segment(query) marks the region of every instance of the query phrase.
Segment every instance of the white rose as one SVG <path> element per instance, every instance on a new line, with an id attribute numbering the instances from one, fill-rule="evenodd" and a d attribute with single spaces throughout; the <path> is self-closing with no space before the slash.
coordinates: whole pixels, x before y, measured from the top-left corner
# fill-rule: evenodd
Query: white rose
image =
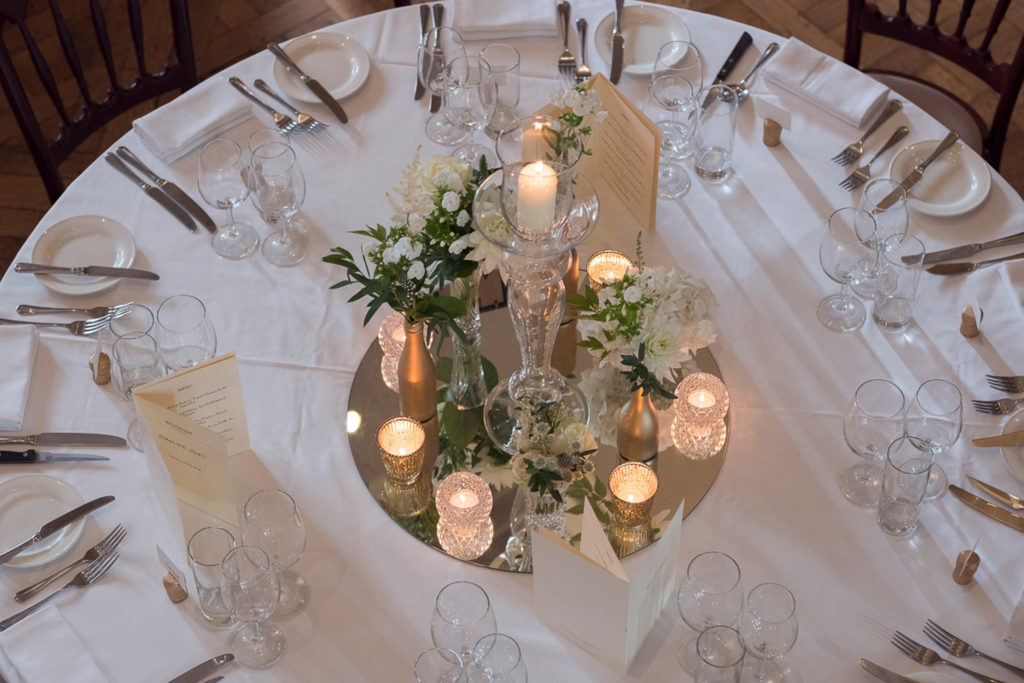
<path id="1" fill-rule="evenodd" d="M 409 278 L 416 280 L 422 279 L 425 274 L 425 268 L 422 262 L 416 261 L 410 266 L 408 270 L 408 274 Z"/>
<path id="2" fill-rule="evenodd" d="M 465 209 L 459 212 L 456 218 L 456 225 L 461 228 L 466 226 L 470 221 L 470 215 Z"/>
<path id="3" fill-rule="evenodd" d="M 383 250 L 381 257 L 384 263 L 389 264 L 395 264 L 399 262 L 399 257 L 396 253 L 394 247 L 388 247 Z"/>
<path id="4" fill-rule="evenodd" d="M 627 287 L 623 294 L 624 301 L 628 303 L 637 303 L 642 297 L 642 291 L 640 287 L 635 285 Z"/>
<path id="5" fill-rule="evenodd" d="M 459 238 L 452 243 L 449 247 L 449 252 L 456 255 L 460 253 L 467 248 L 468 244 L 465 238 Z"/>
<path id="6" fill-rule="evenodd" d="M 441 205 L 446 211 L 452 212 L 458 209 L 460 204 L 460 197 L 456 192 L 450 191 L 445 193 L 442 198 Z"/>

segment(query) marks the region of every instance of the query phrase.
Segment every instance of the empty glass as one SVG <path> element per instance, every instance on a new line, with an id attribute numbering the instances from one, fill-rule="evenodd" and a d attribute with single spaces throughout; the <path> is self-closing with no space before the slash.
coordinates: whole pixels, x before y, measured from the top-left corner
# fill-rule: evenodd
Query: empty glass
<path id="1" fill-rule="evenodd" d="M 735 624 L 743 602 L 740 568 L 734 559 L 722 552 L 708 551 L 695 556 L 689 563 L 677 597 L 678 609 L 684 621 L 693 632 L 680 649 L 680 662 L 684 669 L 693 673 L 699 665 L 694 640 L 700 632 L 711 626 Z"/>
<path id="2" fill-rule="evenodd" d="M 128 442 L 135 450 L 142 451 L 145 435 L 145 431 L 133 402 L 132 395 L 133 389 L 163 376 L 163 369 L 156 341 L 150 335 L 143 333 L 131 333 L 117 338 L 112 348 L 112 360 L 116 369 L 115 384 L 124 399 L 133 403 L 133 412 L 135 416 L 128 428 L 126 436 Z"/>
<path id="3" fill-rule="evenodd" d="M 924 244 L 915 237 L 893 235 L 881 241 L 879 273 L 874 283 L 874 297 L 872 318 L 883 330 L 896 333 L 901 332 L 908 327 L 912 319 L 913 305 L 916 299 L 924 259 L 926 252 Z"/>
<path id="4" fill-rule="evenodd" d="M 694 683 L 738 683 L 742 674 L 745 651 L 743 641 L 740 635 L 734 628 L 727 626 L 711 626 L 700 633 L 696 641 L 696 651 L 699 661 L 694 674 Z"/>
<path id="5" fill-rule="evenodd" d="M 259 241 L 259 235 L 251 225 L 234 219 L 232 210 L 246 200 L 249 191 L 242 174 L 248 164 L 236 142 L 226 139 L 214 139 L 203 146 L 199 156 L 198 189 L 205 201 L 212 206 L 228 210 L 228 223 L 218 227 L 211 239 L 211 244 L 217 255 L 234 260 L 244 258 L 254 251 Z"/>
<path id="6" fill-rule="evenodd" d="M 152 310 L 141 304 L 134 303 L 130 306 L 128 314 L 110 320 L 110 329 L 115 337 L 121 337 L 129 334 L 138 333 L 148 334 L 152 332 L 155 320 Z"/>
<path id="7" fill-rule="evenodd" d="M 884 471 L 876 522 L 885 533 L 899 537 L 911 535 L 916 529 L 919 517 L 919 509 L 928 485 L 929 473 L 932 468 L 933 454 L 927 443 L 912 436 L 904 436 L 893 442 L 888 449 L 886 466 Z"/>
<path id="8" fill-rule="evenodd" d="M 252 155 L 249 176 L 253 201 L 263 217 L 273 230 L 264 240 L 261 252 L 266 261 L 276 266 L 287 267 L 298 264 L 306 255 L 308 248 L 308 235 L 293 219 L 304 201 L 306 193 L 305 178 L 294 151 L 289 145 L 282 142 L 269 142 L 258 146 Z"/>
<path id="9" fill-rule="evenodd" d="M 447 118 L 454 124 L 469 132 L 468 139 L 453 151 L 453 157 L 466 160 L 476 167 L 480 158 L 495 154 L 493 146 L 485 146 L 476 142 L 476 133 L 487 124 L 496 106 L 496 87 L 487 62 L 478 57 L 458 57 L 450 61 L 445 69 L 446 85 L 443 104 Z"/>
<path id="10" fill-rule="evenodd" d="M 284 655 L 285 637 L 278 625 L 268 621 L 277 606 L 280 593 L 275 570 L 269 558 L 265 552 L 253 546 L 242 545 L 230 550 L 222 561 L 222 594 L 225 604 L 230 608 L 235 619 L 241 625 L 232 635 L 229 642 L 230 650 L 240 664 L 249 668 L 262 669 L 272 666 Z"/>
<path id="11" fill-rule="evenodd" d="M 697 176 L 706 181 L 715 183 L 724 181 L 730 172 L 732 165 L 732 154 L 739 98 L 734 90 L 726 85 L 714 85 L 701 91 L 697 100 L 702 103 L 698 110 L 698 120 L 694 140 L 694 169 Z"/>
<path id="12" fill-rule="evenodd" d="M 510 45 L 499 43 L 486 46 L 480 53 L 480 57 L 489 64 L 496 91 L 496 105 L 484 131 L 491 138 L 496 138 L 498 134 L 511 129 L 518 125 L 520 116 L 517 110 L 520 97 L 520 52 Z"/>
<path id="13" fill-rule="evenodd" d="M 464 665 L 463 661 L 456 652 L 446 648 L 435 647 L 420 654 L 414 664 L 414 673 L 417 683 L 461 683 L 464 675 Z"/>
<path id="14" fill-rule="evenodd" d="M 906 193 L 901 184 L 889 178 L 878 178 L 868 182 L 864 187 L 858 207 L 871 213 L 876 223 L 876 238 L 884 255 L 885 243 L 891 247 L 898 244 L 906 237 L 909 227 L 909 210 Z M 882 265 L 881 257 L 878 266 L 862 281 L 851 286 L 855 293 L 862 298 L 869 299 L 874 296 L 876 280 Z M 880 208 L 881 203 L 894 193 L 896 198 L 885 210 Z"/>
<path id="15" fill-rule="evenodd" d="M 218 627 L 225 627 L 233 622 L 232 611 L 224 601 L 222 594 L 222 562 L 225 557 L 236 545 L 234 536 L 226 529 L 219 527 L 205 527 L 195 532 L 188 541 L 187 549 L 188 557 L 195 581 L 199 608 L 202 615 L 211 624 Z"/>
<path id="16" fill-rule="evenodd" d="M 648 114 L 662 132 L 658 177 L 658 196 L 664 198 L 674 198 L 686 192 L 690 186 L 690 178 L 682 166 L 674 160 L 683 158 L 689 153 L 695 113 L 695 95 L 692 83 L 682 76 L 668 73 L 654 79 L 649 87 Z"/>
<path id="17" fill-rule="evenodd" d="M 661 76 L 668 74 L 681 76 L 692 84 L 695 94 L 701 91 L 704 85 L 704 61 L 700 51 L 695 44 L 688 41 L 677 40 L 667 42 L 661 45 L 657 54 L 652 72 L 652 82 Z"/>
<path id="18" fill-rule="evenodd" d="M 201 300 L 191 295 L 177 295 L 168 298 L 158 307 L 157 314 L 156 338 L 163 361 L 172 372 L 204 363 L 214 357 L 217 345 L 216 334 L 211 321 L 207 318 L 205 306 Z"/>
<path id="19" fill-rule="evenodd" d="M 442 589 L 437 596 L 431 622 L 431 635 L 434 646 L 448 648 L 458 653 L 466 663 L 472 661 L 472 648 L 483 636 L 496 633 L 496 621 L 486 592 L 478 585 L 465 581 L 450 583 Z"/>
<path id="20" fill-rule="evenodd" d="M 953 383 L 940 379 L 930 379 L 920 385 L 907 411 L 906 418 L 906 434 L 917 439 L 916 443 L 921 447 L 928 449 L 934 457 L 949 451 L 958 440 L 962 429 L 963 413 L 962 396 L 960 390 Z M 927 491 L 924 495 L 924 500 L 930 500 L 942 495 L 948 484 L 947 477 L 942 467 L 933 463 L 929 477 Z"/>
<path id="21" fill-rule="evenodd" d="M 242 531 L 243 544 L 257 546 L 268 554 L 277 572 L 281 591 L 281 598 L 275 615 L 279 618 L 290 616 L 307 608 L 310 598 L 310 589 L 305 579 L 289 568 L 296 564 L 304 552 L 306 543 L 306 533 L 301 516 L 293 498 L 284 491 L 276 489 L 265 489 L 255 493 L 247 500 L 243 510 Z"/>
<path id="22" fill-rule="evenodd" d="M 424 35 L 417 52 L 417 74 L 426 91 L 436 98 L 442 98 L 446 89 L 446 67 L 452 59 L 466 56 L 462 36 L 455 28 L 439 26 L 430 30 Z M 427 119 L 425 130 L 429 140 L 442 145 L 456 145 L 467 137 L 467 130 L 455 124 L 448 119 L 442 107 Z"/>
<path id="23" fill-rule="evenodd" d="M 769 681 L 781 683 L 783 679 L 781 670 L 774 661 L 784 656 L 796 643 L 798 632 L 798 623 L 795 598 L 787 588 L 777 583 L 763 583 L 753 588 L 747 596 L 746 604 L 741 614 L 739 630 L 747 652 L 753 658 L 747 662 L 748 673 L 753 681 Z"/>
<path id="24" fill-rule="evenodd" d="M 472 660 L 468 670 L 468 683 L 527 683 L 527 672 L 518 643 L 508 635 L 493 633 L 484 636 L 477 641 L 472 650 Z"/>
<path id="25" fill-rule="evenodd" d="M 844 419 L 844 438 L 850 448 L 864 460 L 843 471 L 839 478 L 840 489 L 846 499 L 858 506 L 873 507 L 877 505 L 885 456 L 889 446 L 895 439 L 903 435 L 906 403 L 903 392 L 893 382 L 882 379 L 872 379 L 861 384 L 857 389 L 852 403 Z"/>
<path id="26" fill-rule="evenodd" d="M 822 299 L 817 308 L 817 317 L 822 324 L 833 330 L 843 332 L 858 328 L 866 318 L 866 310 L 862 303 L 849 293 L 849 286 L 870 277 L 877 265 L 878 251 L 875 220 L 869 212 L 853 207 L 843 207 L 830 214 L 819 250 L 820 263 L 826 275 L 841 285 L 840 292 Z"/>

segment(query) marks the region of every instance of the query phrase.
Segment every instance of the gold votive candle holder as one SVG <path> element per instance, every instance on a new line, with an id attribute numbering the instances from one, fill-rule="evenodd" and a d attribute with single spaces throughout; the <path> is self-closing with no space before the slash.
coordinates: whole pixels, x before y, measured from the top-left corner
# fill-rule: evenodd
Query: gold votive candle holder
<path id="1" fill-rule="evenodd" d="M 623 278 L 634 266 L 630 258 L 621 252 L 614 250 L 602 250 L 592 255 L 587 262 L 586 269 L 591 288 L 598 291 L 603 285 L 612 283 Z"/>
<path id="2" fill-rule="evenodd" d="M 408 484 L 414 482 L 419 476 L 423 465 L 424 455 L 425 431 L 418 421 L 407 417 L 397 417 L 388 420 L 381 425 L 377 433 L 377 440 L 381 457 L 388 477 L 400 483 Z"/>
<path id="3" fill-rule="evenodd" d="M 658 476 L 651 467 L 641 462 L 632 461 L 621 464 L 612 470 L 609 476 L 608 485 L 612 495 L 612 507 L 617 522 L 623 526 L 632 527 L 639 526 L 649 521 L 654 497 L 658 487 Z"/>
<path id="4" fill-rule="evenodd" d="M 456 472 L 445 478 L 435 492 L 435 501 L 438 512 L 437 534 L 439 543 L 447 553 L 460 559 L 469 560 L 476 559 L 490 547 L 494 533 L 490 515 L 493 499 L 490 487 L 477 475 L 467 472 Z"/>
<path id="5" fill-rule="evenodd" d="M 394 519 L 407 519 L 416 517 L 426 511 L 431 500 L 432 488 L 430 478 L 420 476 L 411 484 L 398 482 L 389 477 L 385 477 L 381 494 L 381 503 L 387 513 Z"/>

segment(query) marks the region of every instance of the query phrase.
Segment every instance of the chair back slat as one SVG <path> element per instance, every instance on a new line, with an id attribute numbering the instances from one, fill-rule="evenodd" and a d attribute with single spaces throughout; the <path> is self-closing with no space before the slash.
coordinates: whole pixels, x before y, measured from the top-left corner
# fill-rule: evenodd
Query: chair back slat
<path id="1" fill-rule="evenodd" d="M 993 12 L 992 16 L 986 29 L 985 35 L 979 49 L 986 53 L 989 52 L 991 42 L 1005 16 L 1011 0 L 999 0 Z"/>
<path id="2" fill-rule="evenodd" d="M 932 28 L 936 27 L 937 16 L 939 7 L 941 0 L 930 0 L 930 5 L 928 17 L 926 23 L 926 25 Z"/>
<path id="3" fill-rule="evenodd" d="M 51 71 L 48 66 L 46 61 L 24 21 L 18 21 L 17 25 L 24 41 L 34 68 L 38 77 L 59 115 L 63 124 L 67 125 L 71 122 Z"/>
<path id="4" fill-rule="evenodd" d="M 964 0 L 959 16 L 957 25 L 953 33 L 956 38 L 963 38 L 964 32 L 974 6 L 974 0 Z"/>
<path id="5" fill-rule="evenodd" d="M 83 99 L 87 107 L 93 103 L 84 74 L 81 61 L 75 46 L 72 36 L 55 0 L 49 0 L 49 4 L 54 21 L 61 47 Z"/>
<path id="6" fill-rule="evenodd" d="M 121 89 L 118 81 L 108 32 L 104 13 L 99 0 L 90 0 L 90 9 L 94 31 L 110 84 L 111 92 Z"/>
<path id="7" fill-rule="evenodd" d="M 138 0 L 130 0 L 127 2 L 130 24 L 130 30 L 134 46 L 140 78 L 148 75 L 145 63 L 143 29 L 141 13 Z"/>

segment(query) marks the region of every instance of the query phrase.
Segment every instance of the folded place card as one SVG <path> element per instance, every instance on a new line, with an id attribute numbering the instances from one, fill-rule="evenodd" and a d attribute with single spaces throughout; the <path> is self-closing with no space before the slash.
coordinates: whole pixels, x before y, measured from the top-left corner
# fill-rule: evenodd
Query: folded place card
<path id="1" fill-rule="evenodd" d="M 0 431 L 18 431 L 22 429 L 24 416 L 27 406 L 33 366 L 38 342 L 38 332 L 35 326 L 0 326 Z"/>
<path id="2" fill-rule="evenodd" d="M 555 12 L 556 2 L 552 0 L 519 0 L 512 2 L 505 0 L 452 0 L 452 24 L 467 40 L 486 40 L 519 37 L 550 37 L 557 36 L 557 29 Z"/>

